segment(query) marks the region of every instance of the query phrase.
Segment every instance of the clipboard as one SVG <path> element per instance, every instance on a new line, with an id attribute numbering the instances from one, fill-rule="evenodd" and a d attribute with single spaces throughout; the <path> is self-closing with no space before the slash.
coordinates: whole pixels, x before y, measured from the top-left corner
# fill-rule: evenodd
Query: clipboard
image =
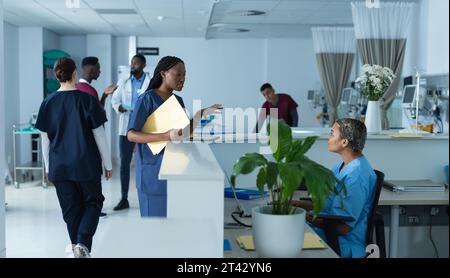
<path id="1" fill-rule="evenodd" d="M 146 133 L 164 133 L 172 129 L 183 129 L 188 126 L 190 122 L 187 116 L 185 111 L 176 98 L 175 95 L 172 95 L 149 116 L 146 121 L 143 128 L 142 127 L 142 131 Z M 157 142 L 151 142 L 147 144 L 153 154 L 156 155 L 160 153 L 164 149 L 167 144 L 167 141 L 159 141 Z"/>

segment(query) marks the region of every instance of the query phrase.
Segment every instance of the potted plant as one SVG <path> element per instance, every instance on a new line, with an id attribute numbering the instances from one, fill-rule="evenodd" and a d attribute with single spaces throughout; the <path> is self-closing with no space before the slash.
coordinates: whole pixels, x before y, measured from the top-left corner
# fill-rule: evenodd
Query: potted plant
<path id="1" fill-rule="evenodd" d="M 308 158 L 305 154 L 315 142 L 318 137 L 314 136 L 308 137 L 303 140 L 293 140 L 291 129 L 284 121 L 271 120 L 268 128 L 269 142 L 273 157 L 273 162 L 258 153 L 248 153 L 243 156 L 234 164 L 231 185 L 235 186 L 237 177 L 241 174 L 248 174 L 259 168 L 256 183 L 260 192 L 264 192 L 266 185 L 270 193 L 272 204 L 254 208 L 252 213 L 253 235 L 256 250 L 262 257 L 294 257 L 299 255 L 303 246 L 305 217 L 306 212 L 300 208 L 293 207 L 291 201 L 297 188 L 301 183 L 305 184 L 310 195 L 314 206 L 314 215 L 317 215 L 322 208 L 327 197 L 332 192 L 341 195 L 335 188 L 336 183 L 340 183 L 346 194 L 345 187 L 341 181 L 336 178 L 330 170 Z"/>
<path id="2" fill-rule="evenodd" d="M 385 92 L 391 84 L 396 76 L 390 68 L 377 65 L 364 64 L 362 68 L 362 75 L 357 78 L 356 82 L 360 87 L 362 94 L 368 98 L 368 105 L 365 119 L 365 123 L 368 133 L 375 134 L 381 131 L 380 102 Z"/>

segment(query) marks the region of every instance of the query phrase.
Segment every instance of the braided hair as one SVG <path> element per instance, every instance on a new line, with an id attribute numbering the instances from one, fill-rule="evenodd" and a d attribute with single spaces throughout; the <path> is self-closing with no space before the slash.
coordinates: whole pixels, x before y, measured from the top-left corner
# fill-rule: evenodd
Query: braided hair
<path id="1" fill-rule="evenodd" d="M 173 56 L 164 56 L 158 63 L 154 71 L 153 77 L 152 78 L 147 89 L 147 91 L 152 89 L 156 89 L 160 87 L 162 85 L 163 79 L 161 73 L 162 71 L 166 71 L 170 69 L 179 63 L 184 63 L 180 58 Z"/>

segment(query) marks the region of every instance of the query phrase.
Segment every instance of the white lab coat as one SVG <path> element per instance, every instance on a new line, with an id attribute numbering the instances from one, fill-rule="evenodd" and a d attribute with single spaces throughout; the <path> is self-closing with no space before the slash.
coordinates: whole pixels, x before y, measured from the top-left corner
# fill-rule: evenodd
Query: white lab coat
<path id="1" fill-rule="evenodd" d="M 125 105 L 131 108 L 132 96 L 132 86 L 131 77 L 118 83 L 118 87 L 114 93 L 111 100 L 111 104 L 113 108 L 119 116 L 118 133 L 122 136 L 127 136 L 127 130 L 129 119 L 131 112 L 120 113 L 118 109 L 120 105 Z M 138 96 L 145 92 L 149 85 L 151 78 L 148 73 L 144 73 L 145 77 L 142 87 L 138 91 Z"/>

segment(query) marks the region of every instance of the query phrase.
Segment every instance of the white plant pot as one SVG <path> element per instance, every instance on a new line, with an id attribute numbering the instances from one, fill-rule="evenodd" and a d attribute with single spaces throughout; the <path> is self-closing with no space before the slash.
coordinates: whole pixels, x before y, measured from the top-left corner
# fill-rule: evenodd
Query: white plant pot
<path id="1" fill-rule="evenodd" d="M 253 233 L 253 238 L 256 251 L 260 257 L 284 258 L 287 257 L 298 257 L 303 247 L 304 237 L 305 214 L 305 210 L 297 207 L 294 214 L 288 215 L 272 215 L 272 206 L 253 207 L 252 217 Z"/>
<path id="2" fill-rule="evenodd" d="M 373 134 L 377 134 L 381 132 L 382 128 L 381 127 L 381 117 L 380 102 L 378 101 L 369 101 L 368 103 L 367 112 L 366 110 L 365 124 L 367 129 L 367 133 Z"/>

